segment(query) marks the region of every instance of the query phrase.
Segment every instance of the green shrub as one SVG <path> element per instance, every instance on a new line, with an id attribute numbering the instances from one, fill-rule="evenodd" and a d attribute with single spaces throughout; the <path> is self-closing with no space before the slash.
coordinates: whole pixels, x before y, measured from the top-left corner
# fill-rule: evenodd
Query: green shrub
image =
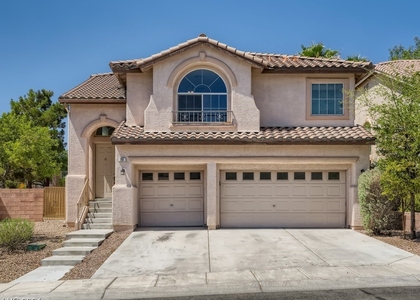
<path id="1" fill-rule="evenodd" d="M 384 230 L 394 229 L 392 228 L 397 223 L 395 218 L 399 215 L 394 211 L 398 210 L 399 205 L 398 201 L 392 201 L 385 195 L 383 193 L 381 186 L 380 179 L 381 175 L 378 169 L 365 171 L 359 178 L 358 191 L 359 201 L 361 209 L 361 213 L 363 220 L 363 224 L 368 233 L 378 235 Z"/>
<path id="2" fill-rule="evenodd" d="M 0 222 L 0 247 L 4 247 L 9 251 L 14 251 L 20 249 L 25 249 L 28 243 L 32 237 L 34 229 L 34 222 L 25 219 L 17 218 L 13 219 L 7 218 Z"/>

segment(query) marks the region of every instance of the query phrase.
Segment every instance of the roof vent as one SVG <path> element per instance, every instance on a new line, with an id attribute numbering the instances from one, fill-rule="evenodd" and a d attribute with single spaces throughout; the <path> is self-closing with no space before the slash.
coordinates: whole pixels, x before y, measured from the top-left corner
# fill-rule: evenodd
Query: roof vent
<path id="1" fill-rule="evenodd" d="M 207 37 L 206 34 L 202 33 L 198 35 L 200 36 L 198 37 Z"/>

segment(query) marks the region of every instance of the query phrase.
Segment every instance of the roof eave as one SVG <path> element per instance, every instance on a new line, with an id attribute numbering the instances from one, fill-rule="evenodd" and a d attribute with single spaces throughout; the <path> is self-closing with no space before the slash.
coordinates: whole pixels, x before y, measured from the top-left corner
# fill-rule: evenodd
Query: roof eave
<path id="1" fill-rule="evenodd" d="M 64 98 L 60 97 L 58 100 L 59 103 L 64 104 L 125 104 L 127 99 L 123 98 L 95 98 Z"/>
<path id="2" fill-rule="evenodd" d="M 147 145 L 151 144 L 158 145 L 172 145 L 174 144 L 179 145 L 183 144 L 188 145 L 208 145 L 212 144 L 223 145 L 233 145 L 231 144 L 242 145 L 256 144 L 261 145 L 375 145 L 375 139 L 357 140 L 315 140 L 311 141 L 307 140 L 293 141 L 280 140 L 264 141 L 252 141 L 230 140 L 195 140 L 175 139 L 177 140 L 152 139 L 148 140 L 131 138 L 125 139 L 119 138 L 111 138 L 111 143 L 115 145 L 129 144 L 134 145 Z"/>

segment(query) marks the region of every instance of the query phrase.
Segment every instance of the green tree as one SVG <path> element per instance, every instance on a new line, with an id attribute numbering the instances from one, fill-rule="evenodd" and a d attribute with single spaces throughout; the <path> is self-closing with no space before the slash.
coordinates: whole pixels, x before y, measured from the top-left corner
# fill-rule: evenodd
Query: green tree
<path id="1" fill-rule="evenodd" d="M 373 121 L 372 128 L 376 136 L 376 145 L 379 156 L 378 165 L 382 172 L 381 181 L 383 184 L 384 193 L 388 195 L 391 199 L 400 198 L 404 205 L 406 202 L 411 212 L 410 235 L 412 239 L 416 238 L 415 222 L 415 197 L 420 191 L 420 77 L 420 73 L 416 73 L 411 76 L 397 75 L 390 77 L 385 75 L 378 77 L 382 87 L 378 87 L 372 92 L 364 97 L 366 108 Z M 383 100 L 379 102 L 375 101 L 379 98 Z"/>
<path id="2" fill-rule="evenodd" d="M 415 36 L 414 40 L 415 44 L 406 48 L 405 47 L 401 45 L 397 45 L 390 49 L 389 48 L 390 60 L 415 59 L 420 59 L 420 38 Z"/>
<path id="3" fill-rule="evenodd" d="M 359 54 L 355 55 L 350 55 L 345 59 L 349 61 L 363 62 L 367 62 L 370 60 L 366 57 L 364 57 Z"/>
<path id="4" fill-rule="evenodd" d="M 325 58 L 337 58 L 340 54 L 341 53 L 337 50 L 327 49 L 324 45 L 324 44 L 320 42 L 316 43 L 313 42 L 312 45 L 308 46 L 301 45 L 301 50 L 298 54 L 302 56 L 312 57 L 316 57 L 316 58 L 320 57 Z"/>
<path id="5" fill-rule="evenodd" d="M 10 114 L 3 114 L 0 120 L 0 150 L 2 153 L 2 158 L 1 162 L 4 167 L 3 179 L 25 181 L 30 189 L 34 180 L 42 180 L 57 174 L 60 170 L 60 165 L 57 159 L 57 147 L 58 141 L 50 136 L 50 129 L 46 127 L 34 126 L 32 122 L 28 120 L 23 116 L 16 116 Z"/>
<path id="6" fill-rule="evenodd" d="M 53 103 L 52 98 L 54 92 L 44 89 L 36 91 L 30 89 L 27 94 L 27 95 L 19 97 L 18 101 L 11 100 L 10 104 L 11 108 L 11 114 L 18 116 L 24 116 L 36 126 L 46 127 L 50 129 L 51 137 L 58 141 L 57 148 L 58 151 L 64 151 L 65 147 L 64 137 L 65 133 L 65 122 L 64 120 L 67 114 L 64 106 L 59 103 Z"/>
<path id="7" fill-rule="evenodd" d="M 64 119 L 66 115 L 65 108 L 58 103 L 53 103 L 51 99 L 53 92 L 46 90 L 29 90 L 26 96 L 20 97 L 18 101 L 10 100 L 11 111 L 3 114 L 0 118 L 0 186 L 7 186 L 14 187 L 17 182 L 26 181 L 28 186 L 31 187 L 33 180 L 46 181 L 53 176 L 58 174 L 60 170 L 66 170 L 67 160 L 67 154 L 65 149 L 64 136 L 64 130 L 65 126 Z"/>

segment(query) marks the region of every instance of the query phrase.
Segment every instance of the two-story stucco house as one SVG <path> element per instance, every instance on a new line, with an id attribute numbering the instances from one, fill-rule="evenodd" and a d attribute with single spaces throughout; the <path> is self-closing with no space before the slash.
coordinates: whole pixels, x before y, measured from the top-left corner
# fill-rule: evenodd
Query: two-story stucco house
<path id="1" fill-rule="evenodd" d="M 69 171 L 66 181 L 67 223 L 72 226 L 77 218 L 77 203 L 85 183 L 90 191 L 90 198 L 112 198 L 112 222 L 114 230 L 132 229 L 137 226 L 207 226 L 210 230 L 222 227 L 355 227 L 361 225 L 357 195 L 357 180 L 362 170 L 369 167 L 370 145 L 374 143 L 373 135 L 354 123 L 354 100 L 349 93 L 372 66 L 371 63 L 248 52 L 240 51 L 203 35 L 146 58 L 110 62 L 111 73 L 94 75 L 58 99 L 69 108 Z"/>

